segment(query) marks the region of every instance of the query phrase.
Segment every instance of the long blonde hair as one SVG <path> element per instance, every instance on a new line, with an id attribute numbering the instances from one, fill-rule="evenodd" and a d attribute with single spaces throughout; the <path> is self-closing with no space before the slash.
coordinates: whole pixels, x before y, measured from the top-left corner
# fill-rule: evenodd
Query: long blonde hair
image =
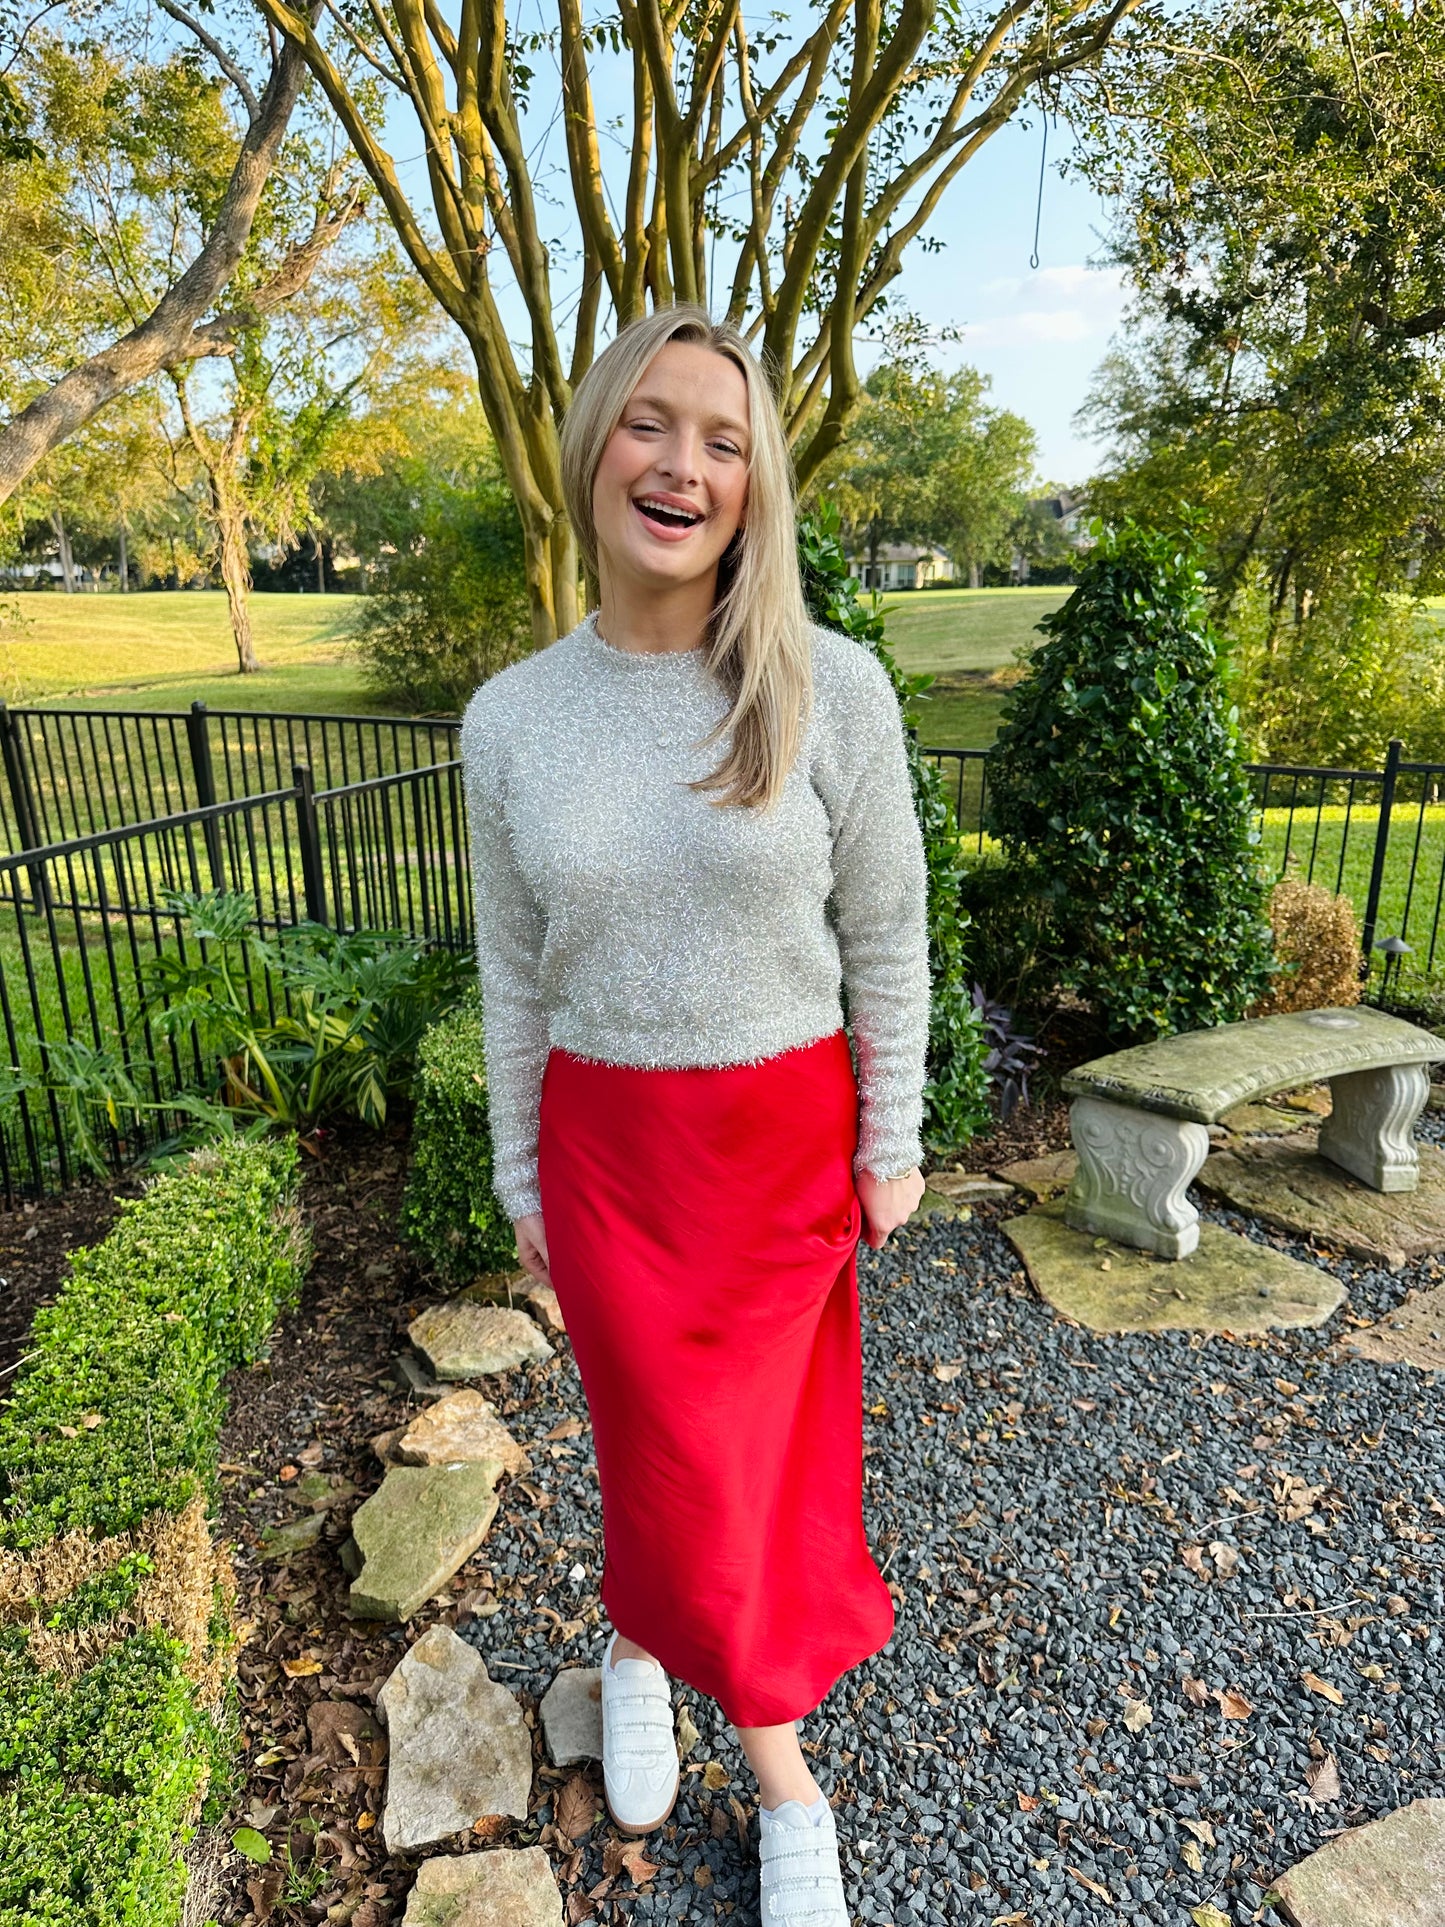
<path id="1" fill-rule="evenodd" d="M 775 395 L 762 365 L 735 324 L 714 322 L 700 305 L 677 302 L 629 322 L 589 367 L 575 392 L 560 430 L 563 497 L 586 566 L 593 579 L 599 574 L 593 499 L 594 478 L 604 451 L 641 376 L 659 350 L 670 341 L 702 345 L 731 359 L 745 375 L 751 415 L 746 520 L 718 563 L 718 591 L 707 632 L 707 664 L 731 699 L 731 710 L 702 741 L 705 746 L 731 728 L 732 745 L 718 769 L 689 783 L 695 789 L 720 791 L 714 803 L 770 808 L 780 794 L 807 727 L 813 701 L 809 625 L 797 555 L 796 494 L 792 463 Z"/>

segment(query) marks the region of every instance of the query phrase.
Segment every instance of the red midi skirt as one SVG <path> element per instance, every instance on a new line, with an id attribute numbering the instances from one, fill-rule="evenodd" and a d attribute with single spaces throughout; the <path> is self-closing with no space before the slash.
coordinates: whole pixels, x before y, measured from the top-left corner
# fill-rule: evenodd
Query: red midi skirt
<path id="1" fill-rule="evenodd" d="M 603 1516 L 602 1604 L 615 1628 L 650 1652 L 672 1676 L 715 1699 L 734 1726 L 782 1724 L 816 1708 L 840 1675 L 883 1646 L 894 1631 L 894 1604 L 867 1546 L 862 1515 L 862 1367 L 856 1252 L 863 1216 L 852 1177 L 859 1101 L 847 1036 L 843 1030 L 752 1064 L 650 1069 L 599 1062 L 554 1046 L 545 1064 L 540 1101 L 538 1176 L 551 1276 L 573 1347 L 592 1423 Z"/>

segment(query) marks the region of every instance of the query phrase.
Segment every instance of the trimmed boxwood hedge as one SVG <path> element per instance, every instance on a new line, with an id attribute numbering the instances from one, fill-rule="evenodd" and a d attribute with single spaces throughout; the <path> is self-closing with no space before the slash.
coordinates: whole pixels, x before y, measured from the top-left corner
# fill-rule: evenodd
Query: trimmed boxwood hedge
<path id="1" fill-rule="evenodd" d="M 101 1245 L 71 1253 L 71 1278 L 34 1321 L 28 1361 L 0 1418 L 0 1927 L 176 1927 L 186 1883 L 180 1850 L 198 1818 L 218 1813 L 228 1792 L 235 1733 L 230 1597 L 224 1565 L 184 1557 L 218 1496 L 217 1447 L 227 1370 L 256 1358 L 279 1309 L 297 1299 L 310 1243 L 294 1206 L 298 1146 L 293 1137 L 210 1146 L 130 1201 Z M 85 1574 L 56 1596 L 54 1574 Z"/>
<path id="2" fill-rule="evenodd" d="M 487 1105 L 480 991 L 474 984 L 460 1004 L 428 1030 L 419 1049 L 411 1143 L 412 1152 L 401 1216 L 403 1234 L 420 1249 L 445 1283 L 460 1286 L 489 1271 L 514 1267 L 517 1261 L 514 1232 L 492 1190 L 493 1152 Z"/>

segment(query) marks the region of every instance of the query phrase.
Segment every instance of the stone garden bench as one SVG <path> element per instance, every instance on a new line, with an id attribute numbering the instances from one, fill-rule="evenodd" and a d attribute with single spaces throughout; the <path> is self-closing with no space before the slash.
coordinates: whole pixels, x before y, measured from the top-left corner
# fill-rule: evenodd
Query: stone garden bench
<path id="1" fill-rule="evenodd" d="M 1418 1184 L 1419 1161 L 1412 1130 L 1429 1094 L 1427 1064 L 1445 1057 L 1445 1040 L 1402 1020 L 1362 1006 L 1272 1016 L 1181 1034 L 1095 1059 L 1064 1078 L 1063 1091 L 1072 1099 L 1069 1128 L 1080 1163 L 1064 1206 L 1068 1225 L 1173 1259 L 1188 1257 L 1199 1244 L 1198 1215 L 1184 1195 L 1210 1150 L 1209 1127 L 1241 1103 L 1322 1080 L 1330 1083 L 1333 1109 L 1319 1130 L 1318 1153 L 1378 1192 L 1407 1192 Z"/>

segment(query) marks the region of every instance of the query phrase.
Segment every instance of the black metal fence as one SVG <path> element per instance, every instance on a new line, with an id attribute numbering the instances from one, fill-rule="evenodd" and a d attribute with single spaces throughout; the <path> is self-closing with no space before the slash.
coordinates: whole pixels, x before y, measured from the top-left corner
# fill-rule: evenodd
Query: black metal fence
<path id="1" fill-rule="evenodd" d="M 395 928 L 426 942 L 460 949 L 472 941 L 471 895 L 457 722 L 209 711 L 196 703 L 188 713 L 8 711 L 0 704 L 4 821 L 12 852 L 0 857 L 0 1017 L 10 1071 L 0 1065 L 0 1186 L 6 1201 L 66 1185 L 75 1174 L 79 1100 L 54 1073 L 69 1049 L 109 1050 L 151 1107 L 121 1149 L 132 1153 L 167 1136 L 176 1121 L 165 1100 L 210 1081 L 196 1040 L 157 1034 L 146 1005 L 148 959 L 197 941 L 165 899 L 166 889 L 247 891 L 255 902 L 255 928 L 264 935 L 307 918 L 345 930 Z M 1433 977 L 1439 958 L 1445 885 L 1445 766 L 1408 763 L 1395 743 L 1381 771 L 1252 766 L 1263 850 L 1270 864 L 1351 895 L 1360 909 L 1367 951 L 1377 960 L 1380 944 L 1409 944 L 1407 976 Z M 925 747 L 942 771 L 969 848 L 984 853 L 989 751 Z M 256 1003 L 274 1014 L 285 990 L 270 981 L 250 986 Z"/>
<path id="2" fill-rule="evenodd" d="M 1292 874 L 1351 898 L 1359 914 L 1363 953 L 1373 967 L 1404 979 L 1434 979 L 1445 967 L 1445 765 L 1406 761 L 1400 741 L 1391 741 L 1383 768 L 1374 771 L 1251 763 L 1248 768 L 1254 788 L 1262 853 L 1272 875 Z M 973 852 L 982 854 L 989 845 L 983 828 L 990 750 L 921 747 L 923 755 L 939 765 L 959 823 Z"/>

